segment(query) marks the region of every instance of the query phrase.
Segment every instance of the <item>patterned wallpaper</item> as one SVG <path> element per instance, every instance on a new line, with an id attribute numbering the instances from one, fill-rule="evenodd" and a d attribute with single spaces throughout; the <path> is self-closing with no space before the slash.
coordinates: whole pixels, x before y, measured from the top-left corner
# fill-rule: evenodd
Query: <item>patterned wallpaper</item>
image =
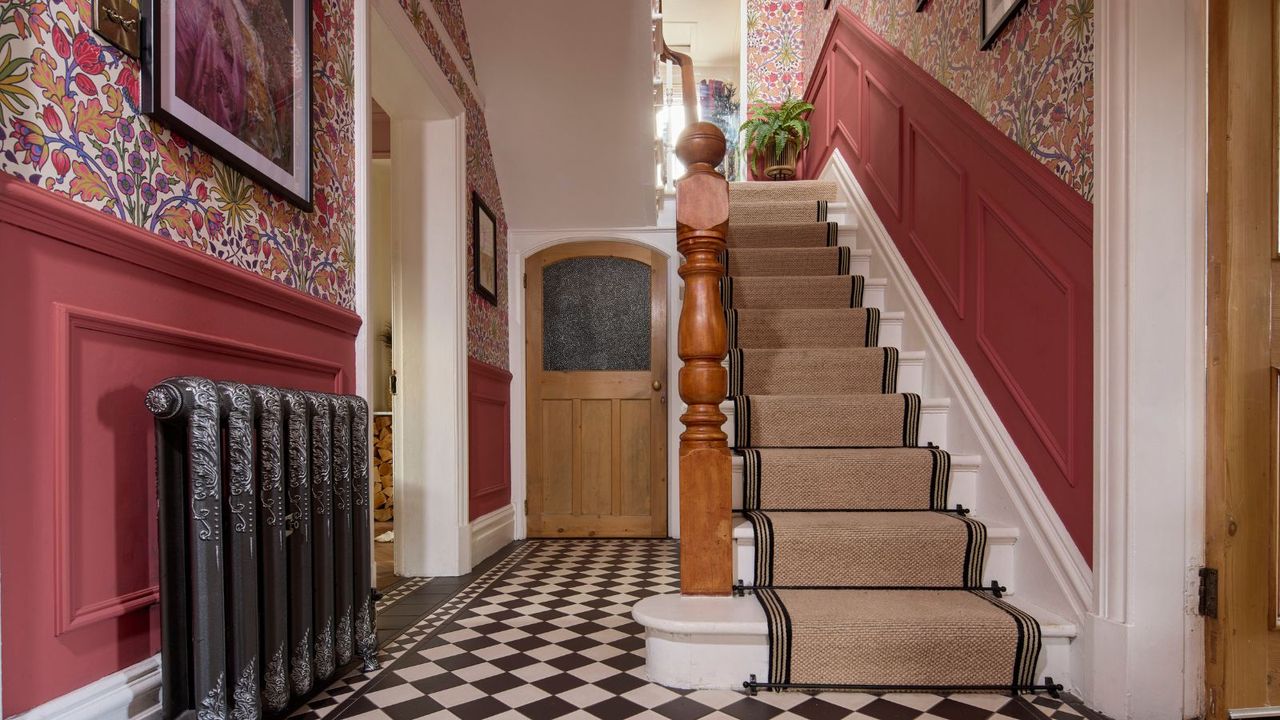
<path id="1" fill-rule="evenodd" d="M 352 0 L 317 0 L 313 1 L 314 175 L 316 213 L 303 213 L 139 113 L 139 64 L 90 33 L 93 0 L 5 0 L 0 3 L 0 170 L 203 252 L 344 307 L 353 307 L 354 292 L 351 268 L 354 220 Z"/>
<path id="2" fill-rule="evenodd" d="M 815 49 L 804 58 L 804 71 L 811 72 L 818 59 L 817 55 L 837 8 L 844 6 L 966 102 L 1088 200 L 1093 200 L 1093 37 L 1094 27 L 1093 0 L 1029 0 L 988 51 L 979 51 L 980 33 L 979 4 L 976 0 L 930 0 L 922 13 L 914 12 L 915 0 L 834 0 L 825 12 L 819 2 L 810 2 L 804 14 L 803 46 Z"/>
<path id="3" fill-rule="evenodd" d="M 779 103 L 791 97 L 799 98 L 803 95 L 807 70 L 805 62 L 805 0 L 746 0 L 747 54 L 746 97 L 748 107 L 756 102 Z M 810 0 L 809 4 L 821 9 L 821 0 Z"/>
<path id="4" fill-rule="evenodd" d="M 470 222 L 472 213 L 467 212 L 468 306 L 468 344 L 470 357 L 505 370 L 509 366 L 508 329 L 507 226 L 483 110 L 467 83 L 466 78 L 453 61 L 443 40 L 423 9 L 423 0 L 398 0 L 408 17 L 466 108 L 467 140 L 467 179 L 470 190 L 478 193 L 497 217 L 499 233 L 497 255 L 499 274 L 498 305 L 493 306 L 474 292 Z M 466 44 L 465 24 L 460 3 L 456 0 L 431 0 L 449 34 L 465 44 L 457 49 L 460 55 L 469 65 L 470 51 Z"/>
<path id="5" fill-rule="evenodd" d="M 330 302 L 349 308 L 354 306 L 354 131 L 353 0 L 313 0 L 313 146 L 316 213 L 304 213 L 139 113 L 139 69 L 136 63 L 90 33 L 93 0 L 3 0 L 0 4 L 0 171 L 72 198 L 121 219 Z M 467 108 L 467 181 L 499 218 L 498 267 L 505 270 L 507 230 L 483 113 L 418 0 L 400 0 L 406 12 Z M 507 368 L 507 278 L 503 274 L 496 308 L 469 290 L 469 355 L 492 365 Z M 470 53 L 459 0 L 431 0 L 442 23 L 471 73 Z"/>

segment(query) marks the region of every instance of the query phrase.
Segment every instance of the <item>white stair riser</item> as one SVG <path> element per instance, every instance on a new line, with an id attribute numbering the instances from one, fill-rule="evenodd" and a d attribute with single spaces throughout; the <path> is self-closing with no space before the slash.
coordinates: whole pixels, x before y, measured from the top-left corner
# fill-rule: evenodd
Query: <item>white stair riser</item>
<path id="1" fill-rule="evenodd" d="M 883 312 L 886 308 L 886 300 L 887 282 L 882 278 L 868 278 L 864 286 L 863 295 L 862 307 L 877 308 Z"/>
<path id="2" fill-rule="evenodd" d="M 949 401 L 945 399 L 922 400 L 918 443 L 921 448 L 931 443 L 941 448 L 947 448 L 947 415 L 949 407 Z M 734 447 L 735 427 L 735 418 L 734 407 L 732 401 L 727 401 L 721 405 L 721 411 L 725 414 L 727 419 L 723 427 L 729 438 L 729 447 Z"/>
<path id="3" fill-rule="evenodd" d="M 869 250 L 852 249 L 851 255 L 850 274 L 866 277 L 870 274 L 871 260 L 871 254 Z"/>
<path id="4" fill-rule="evenodd" d="M 902 312 L 886 312 L 881 315 L 878 343 L 880 347 L 893 347 L 902 348 L 904 316 Z"/>
<path id="5" fill-rule="evenodd" d="M 994 579 L 1007 589 L 1008 594 L 1012 595 L 1015 591 L 1015 558 L 1016 532 L 1011 538 L 1007 533 L 1000 531 L 993 531 L 988 541 L 983 579 L 984 586 Z M 734 578 L 749 586 L 755 583 L 755 537 L 734 537 Z"/>
<path id="6" fill-rule="evenodd" d="M 980 460 L 979 456 L 967 456 L 953 455 L 948 496 L 948 508 L 959 504 L 971 510 L 977 509 L 977 488 Z M 744 467 L 742 457 L 734 453 L 732 460 L 732 508 L 743 508 L 743 477 Z"/>

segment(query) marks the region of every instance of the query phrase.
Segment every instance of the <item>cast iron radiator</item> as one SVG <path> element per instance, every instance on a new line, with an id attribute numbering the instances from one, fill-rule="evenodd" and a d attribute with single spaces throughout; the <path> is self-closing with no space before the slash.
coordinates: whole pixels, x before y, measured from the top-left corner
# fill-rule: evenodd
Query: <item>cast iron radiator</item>
<path id="1" fill-rule="evenodd" d="M 214 381 L 198 377 L 175 377 L 150 389 L 145 403 L 156 418 L 161 586 L 163 707 L 168 720 L 194 711 L 199 720 L 247 720 L 280 713 L 306 696 L 358 656 L 367 672 L 377 668 L 371 561 L 367 403 L 361 398 Z"/>

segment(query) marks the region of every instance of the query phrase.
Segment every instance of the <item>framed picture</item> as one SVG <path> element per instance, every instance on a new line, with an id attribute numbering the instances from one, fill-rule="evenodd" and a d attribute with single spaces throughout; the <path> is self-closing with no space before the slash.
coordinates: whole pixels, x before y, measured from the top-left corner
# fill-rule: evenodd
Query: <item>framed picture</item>
<path id="1" fill-rule="evenodd" d="M 472 192 L 472 224 L 473 266 L 474 284 L 477 294 L 493 304 L 497 305 L 498 285 L 498 269 L 497 258 L 498 232 L 496 218 L 477 193 Z"/>
<path id="2" fill-rule="evenodd" d="M 981 0 L 981 38 L 980 50 L 986 50 L 990 47 L 1006 25 L 1026 2 L 1026 0 Z"/>
<path id="3" fill-rule="evenodd" d="M 915 12 L 922 12 L 927 4 L 929 0 L 916 0 L 915 7 Z"/>
<path id="4" fill-rule="evenodd" d="M 142 110 L 238 170 L 307 211 L 312 210 L 311 143 L 311 3 L 306 0 L 142 0 Z"/>

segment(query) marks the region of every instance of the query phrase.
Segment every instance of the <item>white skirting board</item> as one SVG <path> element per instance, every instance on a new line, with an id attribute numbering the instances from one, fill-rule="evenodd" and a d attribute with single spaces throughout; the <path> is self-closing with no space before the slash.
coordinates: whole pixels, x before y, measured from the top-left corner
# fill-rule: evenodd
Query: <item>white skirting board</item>
<path id="1" fill-rule="evenodd" d="M 471 540 L 471 559 L 473 567 L 513 541 L 515 536 L 515 515 L 514 506 L 510 504 L 470 522 Z"/>
<path id="2" fill-rule="evenodd" d="M 9 720 L 157 720 L 163 715 L 160 701 L 161 679 L 160 655 L 156 655 L 14 717 Z"/>
<path id="3" fill-rule="evenodd" d="M 1021 529 L 1016 565 L 1021 597 L 1074 623 L 1080 623 L 1092 602 L 1092 572 L 969 368 L 838 149 L 823 168 L 821 178 L 836 181 L 847 217 L 843 219 L 840 244 L 856 243 L 859 248 L 871 250 L 871 273 L 888 279 L 887 309 L 904 313 L 901 351 L 924 351 L 928 359 L 923 380 L 926 396 L 950 398 L 945 448 L 955 454 L 974 454 L 982 457 L 976 504 L 981 507 L 984 520 Z"/>

